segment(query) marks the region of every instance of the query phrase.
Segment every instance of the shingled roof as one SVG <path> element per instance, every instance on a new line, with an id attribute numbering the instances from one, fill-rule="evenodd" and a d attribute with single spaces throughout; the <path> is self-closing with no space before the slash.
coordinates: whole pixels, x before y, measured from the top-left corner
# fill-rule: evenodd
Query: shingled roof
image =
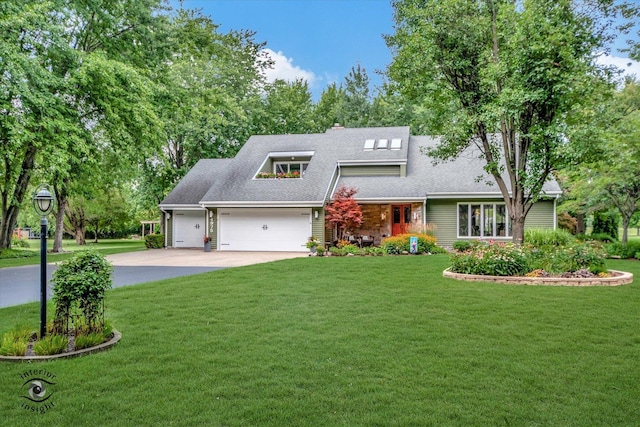
<path id="1" fill-rule="evenodd" d="M 252 136 L 233 159 L 200 160 L 159 206 L 168 208 L 174 205 L 205 206 L 321 206 L 336 186 L 335 178 L 341 165 L 376 164 L 406 164 L 406 176 L 344 176 L 339 178 L 336 185 L 344 185 L 358 189 L 357 199 L 363 201 L 422 200 L 432 197 L 459 197 L 489 196 L 500 197 L 500 193 L 491 176 L 483 170 L 483 162 L 478 156 L 477 150 L 470 149 L 453 161 L 433 165 L 432 159 L 421 152 L 421 147 L 434 147 L 439 139 L 425 136 L 410 136 L 409 127 L 379 127 L 381 128 L 332 129 L 320 134 L 286 135 L 266 135 Z M 302 179 L 255 179 L 256 174 L 269 156 L 299 152 L 312 153 L 307 169 Z M 364 150 L 365 140 L 401 139 L 400 149 Z M 556 181 L 551 180 L 545 184 L 543 191 L 549 195 L 559 195 L 561 191 Z"/>

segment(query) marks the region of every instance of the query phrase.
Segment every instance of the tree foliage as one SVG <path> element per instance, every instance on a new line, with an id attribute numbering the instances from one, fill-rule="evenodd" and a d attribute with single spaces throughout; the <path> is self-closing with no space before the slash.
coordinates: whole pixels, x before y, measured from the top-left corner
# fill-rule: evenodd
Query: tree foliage
<path id="1" fill-rule="evenodd" d="M 620 9 L 607 1 L 582 2 L 566 0 L 526 0 L 522 2 L 503 0 L 397 0 L 393 3 L 395 10 L 396 33 L 387 37 L 387 44 L 393 49 L 394 59 L 388 70 L 388 75 L 401 92 L 414 99 L 427 99 L 434 112 L 433 118 L 443 135 L 442 144 L 427 153 L 437 160 L 454 158 L 473 145 L 485 163 L 485 171 L 492 176 L 507 206 L 513 229 L 514 242 L 524 239 L 524 221 L 533 204 L 541 195 L 543 185 L 562 162 L 559 149 L 566 143 L 566 118 L 579 103 L 589 99 L 594 80 L 606 81 L 609 76 L 595 63 L 596 56 L 613 36 L 609 22 L 601 18 L 615 16 Z"/>
<path id="2" fill-rule="evenodd" d="M 640 85 L 634 79 L 627 79 L 623 88 L 618 90 L 601 105 L 600 116 L 597 122 L 599 138 L 590 139 L 590 155 L 584 156 L 579 167 L 571 168 L 564 171 L 567 183 L 567 200 L 562 205 L 564 209 L 585 213 L 603 210 L 616 209 L 622 220 L 623 233 L 622 242 L 627 243 L 628 228 L 640 201 Z"/>
<path id="3" fill-rule="evenodd" d="M 337 189 L 331 202 L 327 204 L 325 208 L 326 214 L 325 219 L 337 229 L 337 236 L 339 240 L 343 240 L 348 232 L 350 232 L 362 224 L 363 220 L 363 216 L 361 208 L 353 197 L 357 194 L 357 189 L 342 186 Z"/>

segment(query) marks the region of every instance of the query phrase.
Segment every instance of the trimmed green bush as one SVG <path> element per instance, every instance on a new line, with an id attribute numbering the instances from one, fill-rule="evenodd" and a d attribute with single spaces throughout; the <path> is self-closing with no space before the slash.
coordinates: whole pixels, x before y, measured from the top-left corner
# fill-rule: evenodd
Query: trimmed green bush
<path id="1" fill-rule="evenodd" d="M 462 240 L 461 241 L 457 241 L 453 243 L 453 249 L 458 252 L 464 252 L 471 249 L 472 245 L 471 241 Z"/>
<path id="2" fill-rule="evenodd" d="M 106 257 L 93 249 L 76 252 L 73 257 L 63 262 L 53 275 L 51 282 L 53 286 L 55 312 L 53 332 L 57 334 L 67 334 L 70 317 L 78 311 L 82 316 L 76 321 L 91 332 L 101 332 L 104 326 L 102 317 L 103 313 L 104 292 L 112 286 L 112 267 Z"/>
<path id="3" fill-rule="evenodd" d="M 150 234 L 145 236 L 145 246 L 150 249 L 154 249 L 163 248 L 164 246 L 165 235 L 163 234 Z"/>

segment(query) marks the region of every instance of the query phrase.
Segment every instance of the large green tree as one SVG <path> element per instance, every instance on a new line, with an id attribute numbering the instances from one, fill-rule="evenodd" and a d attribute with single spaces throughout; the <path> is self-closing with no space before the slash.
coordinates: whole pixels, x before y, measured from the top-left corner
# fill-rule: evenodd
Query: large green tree
<path id="1" fill-rule="evenodd" d="M 396 32 L 386 38 L 394 57 L 387 74 L 402 93 L 414 99 L 426 99 L 436 113 L 435 118 L 443 132 L 440 145 L 428 153 L 437 160 L 455 158 L 470 147 L 485 161 L 485 171 L 491 175 L 507 206 L 512 226 L 514 241 L 521 242 L 524 237 L 524 221 L 533 204 L 541 195 L 542 187 L 562 161 L 558 148 L 566 144 L 566 120 L 578 104 L 588 99 L 594 80 L 606 80 L 608 76 L 596 63 L 596 55 L 605 50 L 614 34 L 610 18 L 615 17 L 620 9 L 610 1 L 532 0 L 394 0 Z"/>
<path id="2" fill-rule="evenodd" d="M 163 146 L 152 156 L 148 156 L 141 168 L 138 180 L 140 201 L 146 206 L 156 206 L 197 161 L 202 158 L 221 158 L 233 156 L 259 125 L 253 115 L 261 111 L 260 89 L 264 84 L 263 71 L 272 64 L 262 51 L 263 44 L 253 42 L 254 33 L 250 31 L 232 31 L 223 34 L 218 31 L 218 26 L 210 18 L 194 10 L 180 9 L 171 20 L 169 47 L 171 51 L 171 60 L 159 68 L 160 89 L 157 94 L 156 101 L 159 116 L 163 124 Z"/>
<path id="3" fill-rule="evenodd" d="M 73 138 L 75 131 L 63 119 L 69 109 L 60 93 L 66 86 L 65 78 L 50 71 L 54 67 L 71 59 L 70 50 L 64 35 L 64 23 L 60 16 L 51 12 L 51 3 L 43 1 L 27 2 L 8 0 L 0 3 L 0 216 L 0 249 L 10 247 L 12 231 L 15 226 L 23 200 L 29 197 L 27 193 L 32 176 L 37 165 L 43 158 L 43 151 L 66 145 L 66 138 Z"/>
<path id="4" fill-rule="evenodd" d="M 132 167 L 132 158 L 147 150 L 157 142 L 160 125 L 152 104 L 153 84 L 152 65 L 162 59 L 162 23 L 166 19 L 160 14 L 162 0 L 127 0 L 116 2 L 109 0 L 59 0 L 27 2 L 8 0 L 0 4 L 0 24 L 3 28 L 0 58 L 1 73 L 6 82 L 2 103 L 6 106 L 2 123 L 3 187 L 3 220 L 0 232 L 0 248 L 10 247 L 11 232 L 34 170 L 39 170 L 39 176 L 54 183 L 58 200 L 56 248 L 61 246 L 63 210 L 75 180 L 82 180 L 89 166 L 105 167 L 92 159 L 108 156 L 119 158 L 116 172 Z"/>
<path id="5" fill-rule="evenodd" d="M 313 115 L 311 95 L 306 81 L 300 79 L 290 82 L 278 79 L 266 86 L 266 92 L 263 101 L 261 126 L 257 129 L 257 133 L 262 134 L 299 134 L 310 133 L 315 131 L 316 126 L 313 119 Z"/>
<path id="6" fill-rule="evenodd" d="M 627 243 L 628 231 L 633 215 L 639 210 L 640 194 L 640 86 L 637 81 L 628 77 L 623 88 L 617 91 L 603 110 L 599 122 L 601 127 L 600 138 L 591 139 L 591 152 L 596 154 L 585 158 L 579 167 L 570 169 L 565 172 L 568 180 L 569 199 L 563 206 L 568 209 L 585 212 L 614 208 L 620 214 L 623 229 L 622 242 Z"/>

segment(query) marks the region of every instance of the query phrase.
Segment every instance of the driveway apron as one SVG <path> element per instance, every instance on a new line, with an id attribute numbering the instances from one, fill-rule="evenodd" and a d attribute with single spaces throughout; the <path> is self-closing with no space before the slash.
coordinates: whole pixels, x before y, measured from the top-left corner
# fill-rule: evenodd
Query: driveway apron
<path id="1" fill-rule="evenodd" d="M 212 252 L 206 253 L 202 250 L 188 249 L 158 249 L 110 255 L 106 257 L 114 265 L 113 287 L 126 286 L 172 278 L 197 274 L 224 268 L 248 265 L 308 255 L 304 253 L 292 252 L 283 253 L 241 252 Z M 17 305 L 40 300 L 40 265 L 0 269 L 0 308 Z M 48 281 L 56 268 L 56 264 L 47 264 Z M 48 284 L 48 300 L 52 297 L 51 285 Z"/>

